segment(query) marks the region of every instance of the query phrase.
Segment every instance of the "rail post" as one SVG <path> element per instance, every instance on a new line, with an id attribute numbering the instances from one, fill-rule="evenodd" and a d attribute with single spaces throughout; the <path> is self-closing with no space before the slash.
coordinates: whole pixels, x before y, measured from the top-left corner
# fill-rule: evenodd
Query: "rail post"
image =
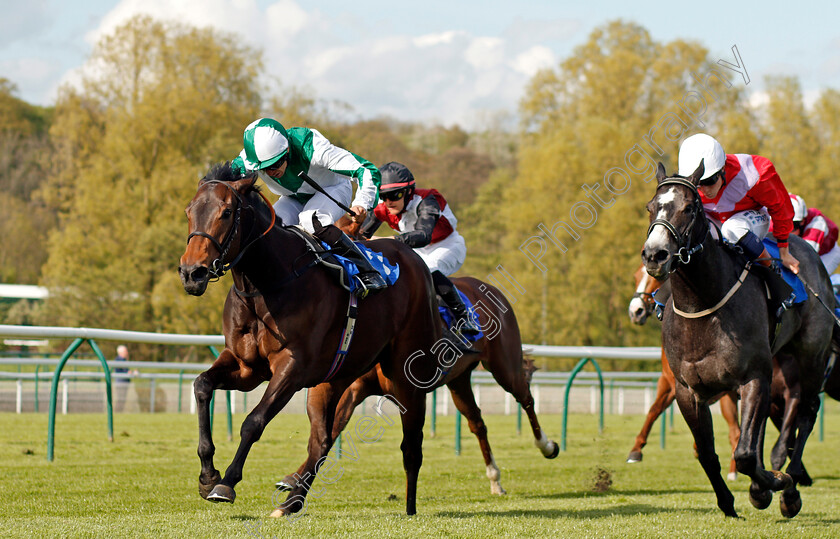
<path id="1" fill-rule="evenodd" d="M 569 397 L 572 384 L 576 376 L 580 372 L 587 362 L 591 362 L 595 368 L 599 377 L 600 387 L 600 407 L 599 430 L 599 434 L 603 432 L 604 414 L 604 382 L 602 373 L 599 366 L 595 360 L 591 358 L 582 358 L 571 372 L 565 389 L 564 400 L 562 425 L 561 448 L 564 452 L 566 448 L 568 409 Z"/>

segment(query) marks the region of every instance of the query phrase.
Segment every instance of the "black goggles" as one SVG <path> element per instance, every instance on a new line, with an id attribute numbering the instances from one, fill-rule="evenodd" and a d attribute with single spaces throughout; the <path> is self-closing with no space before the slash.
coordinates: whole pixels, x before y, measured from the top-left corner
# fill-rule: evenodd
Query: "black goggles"
<path id="1" fill-rule="evenodd" d="M 698 182 L 697 185 L 699 187 L 710 186 L 716 183 L 720 179 L 722 175 L 722 171 L 719 171 L 707 178 Z"/>
<path id="2" fill-rule="evenodd" d="M 388 201 L 396 201 L 400 200 L 404 197 L 406 193 L 406 189 L 401 189 L 401 190 L 384 193 L 380 193 L 380 199 Z"/>

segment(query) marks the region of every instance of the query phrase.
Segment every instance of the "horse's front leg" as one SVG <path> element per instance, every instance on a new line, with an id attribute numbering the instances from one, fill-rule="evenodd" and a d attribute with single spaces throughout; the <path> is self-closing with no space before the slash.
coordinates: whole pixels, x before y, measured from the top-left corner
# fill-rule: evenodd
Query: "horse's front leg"
<path id="1" fill-rule="evenodd" d="M 307 496 L 310 492 L 312 484 L 320 468 L 333 445 L 335 438 L 333 428 L 338 401 L 347 386 L 346 382 L 337 381 L 323 384 L 310 389 L 307 400 L 307 411 L 311 425 L 307 459 L 293 476 L 288 476 L 277 484 L 278 491 L 291 490 L 285 501 L 272 512 L 271 517 L 279 517 L 303 511 L 305 509 Z M 323 495 L 323 487 L 311 493 L 314 497 L 319 498 Z M 351 414 L 353 409 L 351 405 L 347 418 Z"/>
<path id="2" fill-rule="evenodd" d="M 335 411 L 332 430 L 332 438 L 334 442 L 346 426 L 352 416 L 354 409 L 367 397 L 374 394 L 382 394 L 382 390 L 377 383 L 370 383 L 369 374 L 360 378 L 344 391 Z M 279 481 L 275 485 L 279 492 L 291 491 L 300 477 L 304 476 L 308 460 L 308 457 L 299 467 L 295 473 L 288 475 Z M 324 416 L 325 412 L 317 408 L 319 400 L 315 400 L 311 409 L 307 401 L 307 408 L 310 418 Z M 310 421 L 311 425 L 310 432 L 310 438 L 318 436 L 314 433 L 321 421 Z M 372 380 L 376 382 L 375 372 Z"/>
<path id="3" fill-rule="evenodd" d="M 242 468 L 252 445 L 259 440 L 266 426 L 281 409 L 287 404 L 294 394 L 300 388 L 295 381 L 295 377 L 283 371 L 278 371 L 271 379 L 265 392 L 259 403 L 246 418 L 242 424 L 240 432 L 240 443 L 234 458 L 225 473 L 224 477 L 212 490 L 206 499 L 216 502 L 226 502 L 233 503 L 235 499 L 234 487 L 242 478 Z"/>
<path id="4" fill-rule="evenodd" d="M 657 384 L 657 394 L 648 412 L 644 423 L 641 430 L 637 436 L 627 459 L 626 463 L 634 463 L 641 462 L 643 458 L 642 449 L 646 444 L 650 432 L 655 421 L 664 413 L 675 398 L 674 382 L 673 377 L 667 377 L 664 373 L 660 377 Z"/>
<path id="5" fill-rule="evenodd" d="M 734 497 L 722 477 L 720 463 L 714 448 L 714 436 L 711 415 L 708 404 L 704 402 L 699 402 L 695 393 L 684 385 L 676 383 L 676 398 L 681 412 L 694 437 L 699 461 L 711 484 L 716 495 L 718 507 L 729 517 L 738 517 L 734 507 Z"/>
<path id="6" fill-rule="evenodd" d="M 721 413 L 728 425 L 729 429 L 729 439 L 731 448 L 729 473 L 727 478 L 731 481 L 737 480 L 737 469 L 734 457 L 734 453 L 740 438 L 741 432 L 738 420 L 738 411 L 737 396 L 733 393 L 725 393 L 719 401 Z"/>
<path id="7" fill-rule="evenodd" d="M 196 409 L 199 427 L 199 435 L 198 454 L 201 464 L 201 471 L 199 477 L 199 491 L 201 496 L 206 499 L 212 490 L 222 478 L 214 465 L 213 459 L 215 448 L 212 438 L 210 415 L 210 404 L 212 400 L 214 390 L 222 386 L 229 380 L 232 370 L 238 367 L 234 357 L 230 350 L 224 349 L 211 368 L 197 376 L 193 384 L 196 401 Z"/>
<path id="8" fill-rule="evenodd" d="M 766 379 L 756 378 L 741 386 L 742 416 L 742 427 L 741 436 L 734 455 L 738 472 L 749 476 L 752 480 L 750 488 L 750 501 L 757 509 L 763 509 L 768 506 L 772 498 L 772 492 L 782 490 L 791 486 L 793 482 L 790 476 L 779 471 L 768 471 L 764 469 L 762 456 L 764 432 L 769 411 L 769 384 Z"/>

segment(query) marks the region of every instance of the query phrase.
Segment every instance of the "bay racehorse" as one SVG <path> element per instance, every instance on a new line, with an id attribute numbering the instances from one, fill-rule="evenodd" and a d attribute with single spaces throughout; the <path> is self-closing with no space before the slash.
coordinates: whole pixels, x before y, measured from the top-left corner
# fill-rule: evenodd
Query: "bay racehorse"
<path id="1" fill-rule="evenodd" d="M 406 410 L 401 416 L 403 431 L 402 453 L 406 475 L 406 513 L 415 514 L 417 480 L 422 460 L 422 432 L 425 416 L 425 392 L 413 385 L 404 373 L 407 360 L 415 352 L 427 350 L 441 336 L 433 286 L 426 264 L 408 246 L 392 241 L 369 242 L 368 247 L 399 266 L 399 277 L 393 285 L 358 301 L 358 320 L 348 353 L 337 354 L 355 300 L 319 262 L 323 254 L 315 252 L 298 228 L 276 223 L 272 207 L 255 186 L 256 175 L 238 178 L 227 163 L 211 167 L 186 210 L 189 222 L 187 248 L 180 260 L 179 273 L 186 292 L 201 296 L 211 278 L 230 270 L 234 281 L 224 304 L 223 325 L 225 348 L 209 369 L 198 376 L 194 383 L 199 426 L 200 494 L 210 501 L 233 502 L 247 454 L 269 422 L 301 388 L 319 386 L 319 391 L 309 399 L 323 401 L 324 415 L 310 417 L 306 489 L 315 477 L 316 465 L 332 446 L 333 412 L 347 386 L 378 363 L 393 382 L 393 396 Z M 214 389 L 250 391 L 265 381 L 269 382 L 262 399 L 242 423 L 240 445 L 223 478 L 214 466 L 209 407 Z M 414 361 L 417 376 L 432 377 L 435 365 Z M 301 504 L 288 504 L 283 511 L 292 512 L 302 509 Z"/>
<path id="2" fill-rule="evenodd" d="M 476 401 L 470 381 L 472 371 L 480 364 L 489 371 L 502 388 L 513 396 L 528 416 L 536 445 L 547 459 L 554 459 L 559 453 L 559 445 L 547 438 L 540 425 L 534 409 L 534 401 L 530 391 L 530 379 L 534 370 L 533 361 L 524 359 L 518 323 L 511 305 L 497 288 L 472 277 L 451 278 L 454 285 L 467 296 L 478 316 L 478 324 L 484 334 L 473 345 L 479 352 L 462 354 L 441 378 L 426 388 L 431 391 L 444 384 L 449 388 L 455 405 L 468 421 L 471 432 L 477 437 L 485 464 L 492 494 L 506 494 L 500 482 L 500 471 L 495 461 L 487 436 L 487 429 Z M 394 382 L 385 375 L 378 364 L 374 369 L 359 378 L 347 389 L 339 402 L 332 433 L 334 440 L 344 430 L 357 406 L 368 396 L 393 394 Z M 295 475 L 290 475 L 277 483 L 278 489 L 291 490 L 303 472 L 303 464 Z"/>
<path id="3" fill-rule="evenodd" d="M 642 450 L 646 443 L 653 425 L 658 418 L 664 413 L 674 400 L 676 393 L 676 381 L 663 350 L 661 356 L 661 369 L 662 373 L 657 382 L 657 392 L 641 429 L 635 440 L 627 459 L 628 463 L 641 462 L 643 457 Z M 628 308 L 630 319 L 634 323 L 642 326 L 654 312 L 655 306 L 653 295 L 655 291 L 660 290 L 656 301 L 665 302 L 670 292 L 670 284 L 660 282 L 645 271 L 645 266 L 641 265 L 634 274 L 636 289 Z M 740 429 L 737 416 L 737 394 L 733 392 L 721 394 L 719 400 L 720 410 L 729 427 L 729 439 L 733 454 L 737 446 L 740 435 Z M 731 457 L 729 469 L 728 480 L 737 479 L 736 461 Z"/>
<path id="4" fill-rule="evenodd" d="M 671 297 L 665 306 L 663 320 L 663 346 L 676 380 L 676 400 L 696 442 L 699 461 L 715 492 L 718 506 L 727 516 L 736 517 L 734 498 L 720 474 L 720 463 L 715 452 L 709 401 L 720 392 L 738 390 L 742 399 L 741 435 L 735 454 L 737 471 L 752 478 L 749 494 L 751 503 L 761 510 L 770 505 L 773 491 L 783 491 L 779 506 L 784 517 L 793 517 L 801 510 L 802 502 L 796 486 L 803 479 L 802 454 L 815 422 L 819 406 L 819 394 L 831 345 L 833 318 L 814 295 L 784 311 L 778 333 L 774 336 L 775 314 L 767 305 L 764 281 L 750 271 L 750 265 L 744 258 L 714 239 L 696 186 L 704 171 L 702 163 L 690 177 L 668 177 L 662 164 L 658 165 L 656 194 L 648 204 L 650 224 L 641 257 L 648 273 L 659 280 L 671 279 Z M 765 470 L 763 462 L 763 436 L 769 409 L 773 355 L 787 354 L 796 361 L 799 373 L 800 401 L 794 420 L 796 435 L 787 472 Z M 831 284 L 816 252 L 799 237 L 790 236 L 790 252 L 800 262 L 800 277 L 822 297 L 832 298 Z"/>

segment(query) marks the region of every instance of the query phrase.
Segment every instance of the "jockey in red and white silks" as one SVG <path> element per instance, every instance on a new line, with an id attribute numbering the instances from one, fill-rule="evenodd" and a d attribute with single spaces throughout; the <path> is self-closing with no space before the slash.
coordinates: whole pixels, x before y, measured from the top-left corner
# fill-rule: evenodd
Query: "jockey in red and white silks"
<path id="1" fill-rule="evenodd" d="M 760 241 L 768 235 L 772 221 L 774 239 L 778 246 L 782 263 L 796 274 L 799 263 L 788 251 L 788 238 L 793 229 L 793 209 L 786 189 L 770 160 L 760 156 L 744 154 L 725 154 L 717 141 L 706 134 L 697 134 L 685 140 L 681 146 L 679 157 L 679 175 L 688 176 L 696 170 L 702 159 L 705 171 L 697 186 L 707 217 L 719 224 L 724 239 L 733 244 L 739 245 L 750 260 L 770 258 Z"/>
<path id="2" fill-rule="evenodd" d="M 817 251 L 828 273 L 832 275 L 840 263 L 840 248 L 837 244 L 838 236 L 838 228 L 836 224 L 825 216 L 821 211 L 815 208 L 808 208 L 802 198 L 790 192 L 789 194 L 794 211 L 793 224 L 794 228 L 793 233 L 798 235 Z"/>
<path id="3" fill-rule="evenodd" d="M 431 273 L 437 292 L 450 307 L 461 322 L 460 331 L 478 334 L 478 329 L 454 286 L 448 278 L 463 265 L 466 255 L 466 245 L 464 239 L 456 230 L 457 220 L 443 196 L 436 189 L 416 189 L 413 175 L 408 168 L 399 163 L 392 162 L 379 167 L 382 178 L 380 189 L 381 203 L 369 214 L 360 231 L 363 236 L 370 238 L 383 222 L 400 233 L 394 237 L 409 246 L 425 261 Z"/>
<path id="4" fill-rule="evenodd" d="M 443 196 L 436 189 L 415 189 L 410 199 L 405 202 L 405 209 L 399 215 L 391 215 L 383 202 L 376 206 L 373 211 L 374 218 L 367 222 L 363 228 L 363 234 L 373 234 L 379 223 L 384 222 L 400 233 L 396 238 L 413 248 L 426 263 L 431 271 L 439 270 L 446 276 L 453 274 L 462 266 L 466 256 L 466 247 L 464 239 L 456 230 L 457 220 Z"/>

